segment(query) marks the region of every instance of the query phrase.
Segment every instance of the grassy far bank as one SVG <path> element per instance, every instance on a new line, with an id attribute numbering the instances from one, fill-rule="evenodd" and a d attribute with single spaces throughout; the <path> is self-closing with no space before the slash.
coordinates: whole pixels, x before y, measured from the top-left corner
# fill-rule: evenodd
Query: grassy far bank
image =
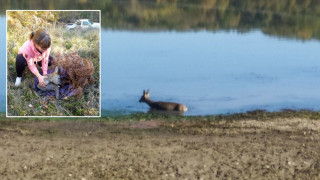
<path id="1" fill-rule="evenodd" d="M 66 30 L 63 22 L 57 21 L 61 18 L 59 12 L 42 12 L 23 11 L 19 12 L 8 12 L 7 23 L 7 83 L 7 107 L 9 116 L 100 116 L 100 66 L 100 39 L 99 30 L 91 30 L 83 31 L 79 30 L 71 31 Z M 69 53 L 76 52 L 83 58 L 87 59 L 92 62 L 95 70 L 93 77 L 95 81 L 94 84 L 88 85 L 83 89 L 83 95 L 79 98 L 71 97 L 65 100 L 57 100 L 53 97 L 39 96 L 32 87 L 34 82 L 34 76 L 27 67 L 22 77 L 22 83 L 19 88 L 14 86 L 16 76 L 15 63 L 15 59 L 19 49 L 29 38 L 30 33 L 41 28 L 46 29 L 50 35 L 51 39 L 51 51 L 50 55 L 56 58 L 59 54 L 64 55 Z M 38 68 L 41 74 L 42 68 Z"/>

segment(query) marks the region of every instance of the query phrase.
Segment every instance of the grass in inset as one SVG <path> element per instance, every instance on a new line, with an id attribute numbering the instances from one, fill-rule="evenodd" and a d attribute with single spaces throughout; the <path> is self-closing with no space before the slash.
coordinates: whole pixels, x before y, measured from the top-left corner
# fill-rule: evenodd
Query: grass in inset
<path id="1" fill-rule="evenodd" d="M 100 91 L 99 87 L 100 81 L 99 77 L 100 69 L 100 38 L 98 29 L 94 29 L 83 31 L 79 30 L 69 31 L 64 28 L 64 22 L 59 22 L 60 16 L 64 13 L 45 11 L 9 11 L 7 15 L 7 69 L 7 102 L 8 100 L 7 113 L 8 116 L 100 116 Z M 15 63 L 15 59 L 20 47 L 29 39 L 29 34 L 39 29 L 44 27 L 48 32 L 51 38 L 51 51 L 50 55 L 55 58 L 58 54 L 64 54 L 73 52 L 77 52 L 81 57 L 92 61 L 95 69 L 93 76 L 95 83 L 87 86 L 83 90 L 83 95 L 79 98 L 70 97 L 65 100 L 57 100 L 53 97 L 40 96 L 33 90 L 34 76 L 27 67 L 22 76 L 22 84 L 18 87 L 14 86 L 16 76 Z M 40 73 L 42 73 L 42 69 L 38 67 Z"/>

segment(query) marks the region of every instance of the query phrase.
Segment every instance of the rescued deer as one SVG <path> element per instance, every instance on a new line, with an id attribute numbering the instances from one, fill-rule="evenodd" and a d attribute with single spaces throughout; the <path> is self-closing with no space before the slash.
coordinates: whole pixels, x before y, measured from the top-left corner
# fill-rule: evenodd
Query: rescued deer
<path id="1" fill-rule="evenodd" d="M 155 110 L 170 111 L 174 111 L 185 112 L 187 111 L 187 107 L 185 105 L 177 103 L 171 102 L 159 102 L 161 101 L 156 102 L 152 101 L 149 97 L 149 91 L 148 89 L 146 93 L 144 89 L 143 94 L 139 101 L 140 103 L 143 102 L 147 103 L 150 107 L 150 110 Z"/>
<path id="2" fill-rule="evenodd" d="M 44 87 L 40 86 L 40 84 L 37 85 L 38 88 L 42 91 L 55 91 L 56 97 L 56 99 L 60 99 L 59 91 L 60 89 L 61 82 L 60 75 L 58 73 L 59 68 L 60 67 L 56 66 L 54 72 L 50 74 L 46 74 L 47 78 L 44 78 L 44 83 L 47 85 Z"/>

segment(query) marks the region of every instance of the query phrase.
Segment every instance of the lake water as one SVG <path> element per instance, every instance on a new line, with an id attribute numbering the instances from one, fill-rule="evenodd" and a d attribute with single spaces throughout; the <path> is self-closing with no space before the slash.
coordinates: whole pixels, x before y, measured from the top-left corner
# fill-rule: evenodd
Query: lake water
<path id="1" fill-rule="evenodd" d="M 0 74 L 0 85 L 4 88 L 0 88 L 0 112 L 4 112 L 6 108 L 6 88 L 3 87 L 6 87 L 6 47 L 6 19 L 4 16 L 0 16 L 0 57 L 1 55 L 0 64 L 0 69 L 1 67 Z"/>
<path id="2" fill-rule="evenodd" d="M 234 31 L 222 31 L 214 32 L 202 31 L 178 32 L 174 31 L 144 32 L 102 30 L 102 65 L 102 109 L 107 110 L 106 114 L 112 115 L 117 114 L 125 114 L 135 112 L 148 112 L 148 105 L 138 102 L 144 89 L 150 89 L 150 99 L 158 101 L 168 101 L 179 102 L 188 106 L 189 110 L 185 115 L 204 115 L 241 112 L 258 109 L 273 111 L 284 109 L 305 109 L 320 110 L 320 68 L 319 55 L 320 43 L 316 40 L 304 41 L 273 37 L 265 35 L 260 31 L 256 30 L 246 33 L 238 33 Z"/>
<path id="3" fill-rule="evenodd" d="M 318 52 L 320 48 L 318 18 L 317 14 L 312 7 L 307 15 L 296 15 L 290 12 L 278 13 L 268 9 L 255 14 L 248 10 L 238 9 L 231 7 L 227 11 L 223 8 L 213 6 L 210 11 L 200 6 L 172 6 L 172 16 L 161 15 L 164 6 L 155 6 L 161 9 L 145 6 L 130 4 L 112 3 L 106 6 L 106 10 L 102 12 L 102 26 L 101 39 L 102 107 L 104 115 L 117 115 L 148 111 L 148 105 L 138 102 L 144 89 L 150 89 L 150 99 L 157 101 L 170 101 L 184 103 L 190 110 L 184 115 L 204 115 L 243 112 L 250 110 L 261 109 L 272 111 L 284 109 L 305 109 L 320 110 L 320 65 Z M 0 84 L 4 87 L 6 82 L 5 63 L 6 50 L 5 43 L 5 17 L 0 15 L 0 55 L 4 58 L 0 62 Z M 140 16 L 141 9 L 151 13 L 159 13 L 159 19 L 150 19 Z M 5 87 L 0 92 L 0 111 L 5 111 Z M 117 13 L 119 9 L 123 9 L 125 13 Z M 183 18 L 186 14 L 190 18 Z M 108 30 L 112 28 L 120 30 Z"/>

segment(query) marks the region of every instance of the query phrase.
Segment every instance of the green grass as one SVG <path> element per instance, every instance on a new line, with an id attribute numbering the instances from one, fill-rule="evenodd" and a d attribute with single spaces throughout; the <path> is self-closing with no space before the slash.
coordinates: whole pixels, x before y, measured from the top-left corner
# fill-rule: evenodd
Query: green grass
<path id="1" fill-rule="evenodd" d="M 270 112 L 263 110 L 254 110 L 256 111 L 251 111 L 243 113 L 227 114 L 218 115 L 200 116 L 181 116 L 163 115 L 159 114 L 139 113 L 121 116 L 106 116 L 100 118 L 110 121 L 138 121 L 151 120 L 155 120 L 159 119 L 169 121 L 219 121 L 223 120 L 223 121 L 252 120 L 259 120 L 263 121 L 273 119 L 296 118 L 310 119 L 315 120 L 320 119 L 320 111 L 302 110 L 284 110 L 276 112 Z"/>
<path id="2" fill-rule="evenodd" d="M 9 116 L 100 116 L 100 91 L 99 87 L 100 81 L 100 47 L 99 30 L 77 31 L 67 31 L 58 23 L 56 24 L 48 23 L 38 28 L 46 28 L 51 36 L 51 56 L 55 57 L 59 54 L 65 54 L 77 51 L 81 57 L 92 61 L 95 68 L 95 72 L 93 76 L 95 80 L 94 84 L 86 86 L 83 91 L 83 95 L 79 98 L 71 97 L 66 100 L 57 100 L 53 97 L 40 96 L 33 90 L 32 86 L 34 82 L 34 76 L 27 67 L 22 77 L 22 84 L 18 87 L 14 86 L 16 76 L 15 63 L 15 59 L 19 49 L 26 40 L 28 40 L 28 35 L 34 30 L 39 29 L 32 24 L 24 26 L 19 25 L 19 21 L 15 21 L 15 24 L 8 24 L 7 39 L 8 46 L 7 55 L 7 73 L 7 97 L 8 105 L 7 107 Z M 42 72 L 41 67 L 38 72 Z"/>
<path id="3" fill-rule="evenodd" d="M 85 117 L 86 118 L 66 117 L 62 118 L 56 117 L 40 117 L 34 118 L 30 117 L 20 118 L 6 118 L 5 113 L 0 113 L 0 121 L 1 123 L 18 120 L 21 121 L 67 121 L 72 120 L 79 121 L 77 120 L 86 121 L 92 121 L 115 122 L 128 122 L 145 121 L 156 120 L 168 122 L 179 122 L 186 121 L 190 122 L 194 121 L 197 122 L 201 121 L 204 122 L 223 121 L 227 121 L 234 122 L 232 121 L 253 120 L 264 121 L 278 119 L 281 121 L 281 119 L 299 118 L 304 119 L 316 120 L 320 120 L 320 111 L 302 110 L 284 110 L 276 112 L 269 112 L 262 110 L 256 110 L 244 113 L 240 113 L 220 115 L 198 116 L 177 116 L 156 114 L 144 113 L 134 113 L 129 115 L 113 116 L 105 116 L 93 118 Z"/>

